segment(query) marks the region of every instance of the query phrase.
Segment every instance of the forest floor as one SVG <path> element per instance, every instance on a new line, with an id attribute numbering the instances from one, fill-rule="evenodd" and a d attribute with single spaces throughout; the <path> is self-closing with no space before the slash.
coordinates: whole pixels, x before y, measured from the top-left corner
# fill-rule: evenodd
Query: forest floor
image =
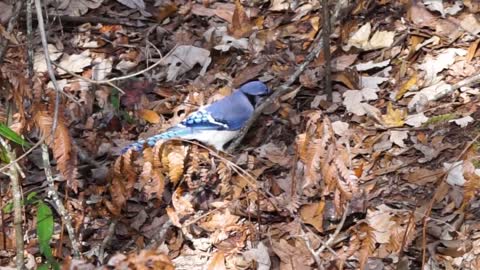
<path id="1" fill-rule="evenodd" d="M 25 262 L 26 268 L 86 269 L 385 269 L 480 269 L 480 127 L 479 123 L 480 65 L 480 5 L 479 1 L 384 0 L 334 1 L 325 11 L 320 0 L 225 1 L 61 0 L 58 6 L 45 2 L 43 16 L 28 9 L 22 1 L 0 2 L 0 60 L 1 91 L 0 96 L 0 189 L 2 214 L 0 230 L 0 269 L 11 269 Z M 243 84 L 253 80 L 261 80 L 273 91 L 272 97 L 257 110 L 252 127 L 225 152 L 219 152 L 197 142 L 174 140 L 162 141 L 141 151 L 120 151 L 132 142 L 166 131 L 201 106 L 223 98 Z M 330 35 L 324 33 L 325 21 L 331 21 Z M 28 34 L 29 15 L 33 22 L 32 36 Z M 46 50 L 53 66 L 46 65 Z"/>

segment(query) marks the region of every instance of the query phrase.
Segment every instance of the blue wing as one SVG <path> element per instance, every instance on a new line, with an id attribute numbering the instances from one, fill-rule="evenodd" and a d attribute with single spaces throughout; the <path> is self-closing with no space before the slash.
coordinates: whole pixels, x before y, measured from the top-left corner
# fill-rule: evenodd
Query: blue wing
<path id="1" fill-rule="evenodd" d="M 141 151 L 143 148 L 145 143 L 152 148 L 159 140 L 164 140 L 174 138 L 180 138 L 193 135 L 199 131 L 204 130 L 228 130 L 229 128 L 227 124 L 217 121 L 212 117 L 211 113 L 205 110 L 201 109 L 191 114 L 179 124 L 175 126 L 160 134 L 150 137 L 145 140 L 140 140 L 128 146 L 122 150 L 122 154 L 127 151 L 131 148 L 135 151 Z"/>
<path id="2" fill-rule="evenodd" d="M 179 124 L 180 127 L 190 127 L 196 129 L 212 129 L 217 130 L 230 129 L 227 123 L 218 120 L 213 117 L 210 111 L 208 111 L 208 107 L 205 109 L 201 109 L 191 114 Z"/>
<path id="3" fill-rule="evenodd" d="M 201 134 L 205 130 L 230 131 L 237 131 L 242 128 L 253 112 L 254 108 L 246 96 L 242 91 L 235 91 L 234 93 L 199 110 L 191 114 L 179 124 L 171 128 L 165 132 L 151 137 L 145 140 L 138 141 L 123 149 L 122 154 L 131 148 L 136 151 L 141 151 L 146 143 L 152 147 L 160 140 L 174 138 L 191 138 L 201 141 L 208 141 L 209 138 L 195 137 Z"/>

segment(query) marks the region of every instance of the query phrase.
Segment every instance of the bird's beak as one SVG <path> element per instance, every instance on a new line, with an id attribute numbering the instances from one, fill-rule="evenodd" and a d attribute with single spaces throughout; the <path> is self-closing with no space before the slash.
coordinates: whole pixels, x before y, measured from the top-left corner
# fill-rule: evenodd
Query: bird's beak
<path id="1" fill-rule="evenodd" d="M 268 96 L 255 96 L 255 107 L 256 107 L 262 103 L 264 102 L 267 97 Z"/>

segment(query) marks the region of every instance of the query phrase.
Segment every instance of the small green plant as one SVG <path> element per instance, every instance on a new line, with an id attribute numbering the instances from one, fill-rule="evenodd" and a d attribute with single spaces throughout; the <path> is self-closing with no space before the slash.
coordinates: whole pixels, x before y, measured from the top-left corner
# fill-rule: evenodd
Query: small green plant
<path id="1" fill-rule="evenodd" d="M 135 122 L 133 118 L 124 110 L 121 110 L 120 105 L 120 94 L 118 90 L 116 89 L 112 89 L 112 93 L 110 96 L 110 102 L 115 110 L 116 114 L 122 119 L 126 121 L 127 123 L 132 124 Z"/>
<path id="2" fill-rule="evenodd" d="M 473 166 L 477 169 L 480 168 L 480 160 L 476 159 L 474 159 L 471 161 Z"/>
<path id="3" fill-rule="evenodd" d="M 42 270 L 51 269 L 60 270 L 60 264 L 56 260 L 53 255 L 52 250 L 50 246 L 50 242 L 52 238 L 53 233 L 54 225 L 53 213 L 51 207 L 38 198 L 36 192 L 32 192 L 28 194 L 26 199 L 22 200 L 22 205 L 25 206 L 32 205 L 30 206 L 36 207 L 36 225 L 39 247 L 40 252 L 47 261 L 41 265 L 37 269 Z M 11 213 L 13 210 L 13 202 L 9 202 L 4 206 L 3 211 L 6 213 Z"/>
<path id="4" fill-rule="evenodd" d="M 457 118 L 457 115 L 453 113 L 449 113 L 451 114 L 444 114 L 430 117 L 428 121 L 423 124 L 423 126 L 433 125 L 440 124 L 447 122 L 453 119 Z"/>
<path id="5" fill-rule="evenodd" d="M 49 205 L 46 204 L 42 201 L 37 201 L 37 231 L 40 253 L 46 258 L 46 262 L 37 268 L 40 269 L 49 269 L 51 268 L 56 269 L 60 269 L 60 265 L 55 259 L 53 255 L 52 250 L 50 246 L 50 241 L 52 238 L 54 226 L 54 223 L 52 210 Z"/>
<path id="6" fill-rule="evenodd" d="M 1 136 L 8 140 L 16 143 L 22 146 L 27 147 L 29 147 L 32 146 L 19 135 L 14 131 L 12 130 L 7 126 L 1 123 L 0 124 L 0 136 Z"/>

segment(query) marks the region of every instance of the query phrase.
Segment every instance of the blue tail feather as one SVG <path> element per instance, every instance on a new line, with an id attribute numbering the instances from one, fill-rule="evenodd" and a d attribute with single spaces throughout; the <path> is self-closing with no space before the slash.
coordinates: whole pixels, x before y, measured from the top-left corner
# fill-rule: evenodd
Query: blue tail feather
<path id="1" fill-rule="evenodd" d="M 123 154 L 129 150 L 129 149 L 133 149 L 135 151 L 142 151 L 145 143 L 150 147 L 154 147 L 156 143 L 160 140 L 164 140 L 174 138 L 179 138 L 186 135 L 191 134 L 192 130 L 191 128 L 173 128 L 163 133 L 155 135 L 146 139 L 147 140 L 140 140 L 136 142 L 131 144 L 123 149 L 122 149 L 121 153 Z"/>

